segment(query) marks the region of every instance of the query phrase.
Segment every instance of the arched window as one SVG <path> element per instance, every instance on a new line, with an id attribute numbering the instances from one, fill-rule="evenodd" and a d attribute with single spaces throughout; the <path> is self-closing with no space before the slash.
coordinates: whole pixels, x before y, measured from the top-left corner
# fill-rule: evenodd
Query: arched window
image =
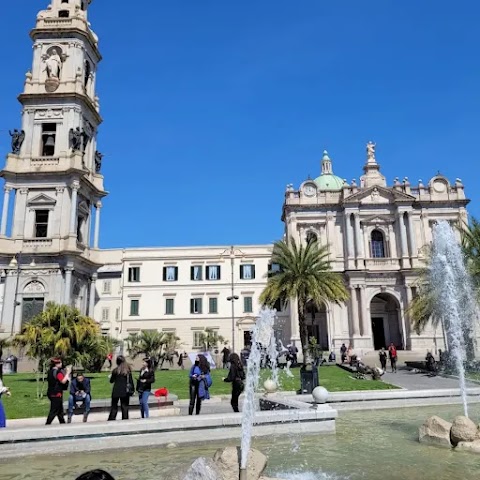
<path id="1" fill-rule="evenodd" d="M 379 230 L 373 230 L 371 234 L 371 252 L 372 258 L 386 258 L 385 251 L 385 246 L 384 237 L 383 233 Z"/>
<path id="2" fill-rule="evenodd" d="M 306 236 L 306 239 L 307 243 L 316 242 L 318 241 L 318 237 L 317 236 L 314 232 L 310 231 L 309 231 Z"/>

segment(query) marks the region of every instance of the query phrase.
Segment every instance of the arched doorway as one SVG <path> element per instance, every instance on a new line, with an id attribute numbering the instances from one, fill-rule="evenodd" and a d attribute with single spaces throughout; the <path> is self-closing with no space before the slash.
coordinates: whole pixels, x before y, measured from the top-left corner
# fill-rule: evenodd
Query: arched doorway
<path id="1" fill-rule="evenodd" d="M 373 343 L 375 351 L 384 347 L 388 347 L 392 342 L 398 349 L 403 348 L 400 315 L 400 305 L 398 301 L 392 294 L 386 293 L 379 293 L 372 298 L 370 306 L 372 330 Z"/>
<path id="2" fill-rule="evenodd" d="M 307 314 L 306 318 L 308 334 L 308 338 L 315 337 L 317 344 L 323 351 L 329 351 L 329 337 L 327 315 L 327 311 L 325 305 L 322 305 L 319 310 L 312 302 L 309 302 L 306 307 Z"/>

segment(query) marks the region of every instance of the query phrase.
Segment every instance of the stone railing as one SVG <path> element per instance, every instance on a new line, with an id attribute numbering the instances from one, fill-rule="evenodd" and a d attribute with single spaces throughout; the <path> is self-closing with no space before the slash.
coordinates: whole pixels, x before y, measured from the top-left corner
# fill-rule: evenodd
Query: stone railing
<path id="1" fill-rule="evenodd" d="M 58 157 L 37 157 L 35 158 L 31 158 L 30 162 L 32 167 L 53 166 L 58 166 L 60 162 L 60 158 Z"/>
<path id="2" fill-rule="evenodd" d="M 367 268 L 371 268 L 372 267 L 389 269 L 394 268 L 399 268 L 399 260 L 396 258 L 375 258 L 373 259 L 366 259 L 365 263 Z"/>
<path id="3" fill-rule="evenodd" d="M 24 239 L 23 244 L 25 248 L 50 247 L 51 247 L 53 242 L 52 243 L 52 239 L 44 238 L 36 238 L 34 239 Z"/>

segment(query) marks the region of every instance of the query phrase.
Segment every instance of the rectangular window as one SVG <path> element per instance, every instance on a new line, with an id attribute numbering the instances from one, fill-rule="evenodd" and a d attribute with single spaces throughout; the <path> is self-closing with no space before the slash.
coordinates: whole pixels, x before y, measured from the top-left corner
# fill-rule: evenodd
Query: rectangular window
<path id="1" fill-rule="evenodd" d="M 212 314 L 217 314 L 218 312 L 218 299 L 213 297 L 210 297 L 209 300 L 209 313 Z"/>
<path id="2" fill-rule="evenodd" d="M 190 313 L 193 314 L 201 314 L 202 312 L 202 298 L 192 298 L 190 301 Z"/>
<path id="3" fill-rule="evenodd" d="M 174 299 L 172 298 L 167 298 L 165 301 L 165 314 L 168 315 L 174 315 Z"/>
<path id="4" fill-rule="evenodd" d="M 56 123 L 43 123 L 42 126 L 42 156 L 54 156 L 55 152 L 56 135 L 56 131 L 57 127 Z"/>
<path id="5" fill-rule="evenodd" d="M 251 264 L 247 264 L 245 265 L 241 265 L 240 268 L 240 279 L 245 280 L 250 280 L 255 279 L 255 265 Z"/>
<path id="6" fill-rule="evenodd" d="M 47 238 L 48 232 L 48 228 L 49 210 L 35 210 L 35 238 Z"/>
<path id="7" fill-rule="evenodd" d="M 220 266 L 216 265 L 211 265 L 206 267 L 206 279 L 209 280 L 220 280 Z"/>
<path id="8" fill-rule="evenodd" d="M 140 282 L 140 267 L 130 267 L 128 271 L 128 281 L 131 282 Z"/>
<path id="9" fill-rule="evenodd" d="M 137 299 L 132 299 L 130 303 L 130 316 L 138 316 L 139 314 L 139 300 Z"/>
<path id="10" fill-rule="evenodd" d="M 253 301 L 252 297 L 244 297 L 244 313 L 252 313 L 253 311 Z"/>
<path id="11" fill-rule="evenodd" d="M 278 299 L 275 303 L 273 308 L 278 312 L 281 312 L 282 310 L 282 303 L 280 299 Z"/>
<path id="12" fill-rule="evenodd" d="M 117 306 L 115 315 L 115 319 L 117 322 L 120 318 L 120 308 L 118 307 Z"/>
<path id="13" fill-rule="evenodd" d="M 178 279 L 178 267 L 174 266 L 168 266 L 163 268 L 163 280 L 166 281 L 170 282 L 177 281 Z"/>
<path id="14" fill-rule="evenodd" d="M 269 273 L 268 275 L 269 277 L 281 272 L 281 266 L 277 263 L 271 263 L 269 267 Z"/>
<path id="15" fill-rule="evenodd" d="M 102 321 L 107 322 L 105 321 L 109 321 L 109 308 L 102 308 Z"/>
<path id="16" fill-rule="evenodd" d="M 105 294 L 111 294 L 111 280 L 104 280 L 103 283 L 102 293 Z"/>
<path id="17" fill-rule="evenodd" d="M 194 331 L 193 332 L 193 348 L 201 348 L 201 339 L 202 331 L 200 330 L 196 330 Z"/>
<path id="18" fill-rule="evenodd" d="M 203 278 L 203 267 L 201 266 L 191 266 L 191 280 L 194 281 L 201 281 Z"/>

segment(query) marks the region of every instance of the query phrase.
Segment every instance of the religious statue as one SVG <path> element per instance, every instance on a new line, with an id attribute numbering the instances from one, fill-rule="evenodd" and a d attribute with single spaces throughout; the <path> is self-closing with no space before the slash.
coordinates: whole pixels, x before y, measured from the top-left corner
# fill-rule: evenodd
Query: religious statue
<path id="1" fill-rule="evenodd" d="M 54 48 L 46 60 L 46 69 L 48 78 L 53 78 L 60 79 L 60 75 L 62 66 L 62 60 L 58 51 L 58 49 Z"/>
<path id="2" fill-rule="evenodd" d="M 24 130 L 19 131 L 15 128 L 13 132 L 9 131 L 10 136 L 12 137 L 11 144 L 12 153 L 18 155 L 20 152 L 20 150 L 25 138 L 25 134 Z"/>
<path id="3" fill-rule="evenodd" d="M 105 156 L 97 150 L 95 153 L 95 173 L 99 173 L 101 169 L 102 162 L 102 158 Z"/>
<path id="4" fill-rule="evenodd" d="M 375 160 L 375 152 L 376 144 L 371 141 L 370 140 L 367 144 L 366 148 L 367 150 L 367 159 Z"/>
<path id="5" fill-rule="evenodd" d="M 81 127 L 76 127 L 76 129 L 71 128 L 69 134 L 69 138 L 70 148 L 74 151 L 82 151 L 83 149 L 83 133 L 80 128 Z"/>

